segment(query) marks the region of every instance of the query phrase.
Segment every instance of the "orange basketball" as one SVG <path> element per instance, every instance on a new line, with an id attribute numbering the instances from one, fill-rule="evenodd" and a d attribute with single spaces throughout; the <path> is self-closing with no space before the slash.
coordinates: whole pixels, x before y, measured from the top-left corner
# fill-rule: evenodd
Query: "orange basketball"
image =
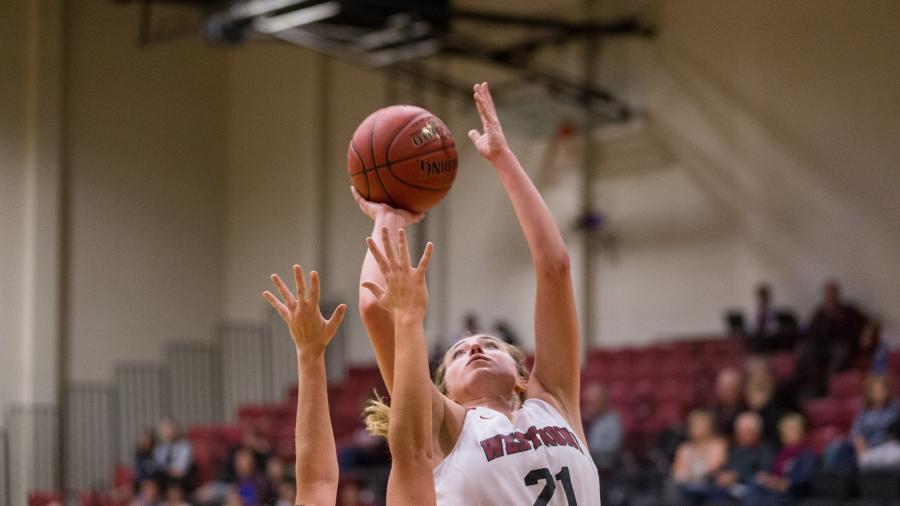
<path id="1" fill-rule="evenodd" d="M 424 212 L 438 203 L 449 190 L 456 176 L 458 162 L 454 140 L 444 123 L 436 116 L 423 108 L 407 105 L 394 105 L 374 112 L 363 121 L 355 131 L 348 149 L 348 170 L 352 183 L 364 198 L 414 212 Z"/>

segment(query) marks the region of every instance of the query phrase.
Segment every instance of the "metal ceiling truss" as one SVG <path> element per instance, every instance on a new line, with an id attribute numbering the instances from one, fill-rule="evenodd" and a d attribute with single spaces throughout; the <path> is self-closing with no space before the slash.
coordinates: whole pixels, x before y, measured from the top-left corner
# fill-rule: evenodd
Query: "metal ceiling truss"
<path id="1" fill-rule="evenodd" d="M 438 91 L 471 95 L 470 84 L 416 62 L 433 55 L 445 55 L 483 62 L 513 71 L 522 77 L 522 84 L 539 84 L 550 94 L 568 102 L 577 104 L 606 121 L 624 121 L 633 116 L 631 107 L 604 87 L 596 85 L 590 80 L 538 62 L 537 53 L 544 48 L 561 47 L 580 39 L 597 39 L 621 36 L 652 37 L 655 31 L 632 16 L 609 22 L 582 22 L 452 8 L 449 0 L 253 0 L 223 2 L 216 0 L 140 0 L 142 4 L 139 43 L 151 44 L 201 32 L 212 41 L 238 43 L 253 39 L 273 39 L 305 47 L 369 67 L 391 68 L 437 87 Z M 538 31 L 536 35 L 504 45 L 491 47 L 491 43 L 453 32 L 452 25 L 460 22 L 493 28 L 510 27 Z M 200 23 L 195 19 L 154 19 L 154 4 L 188 5 L 201 14 Z"/>

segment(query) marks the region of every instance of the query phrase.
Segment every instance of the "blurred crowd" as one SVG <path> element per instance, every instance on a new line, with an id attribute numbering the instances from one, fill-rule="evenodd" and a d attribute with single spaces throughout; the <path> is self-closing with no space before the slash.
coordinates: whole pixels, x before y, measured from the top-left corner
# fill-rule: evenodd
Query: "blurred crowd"
<path id="1" fill-rule="evenodd" d="M 758 286 L 756 312 L 748 318 L 729 315 L 728 321 L 739 348 L 740 362 L 714 367 L 710 381 L 687 395 L 674 395 L 680 400 L 674 418 L 657 403 L 642 407 L 644 419 L 655 423 L 642 425 L 640 438 L 635 438 L 635 412 L 621 412 L 611 400 L 609 383 L 596 374 L 601 366 L 588 362 L 582 390 L 582 414 L 589 450 L 600 471 L 605 505 L 638 504 L 618 487 L 623 477 L 651 471 L 656 504 L 701 505 L 787 505 L 810 493 L 815 474 L 824 471 L 852 474 L 867 470 L 900 469 L 900 409 L 894 395 L 886 346 L 881 342 L 877 322 L 844 299 L 837 282 L 827 282 L 823 289 L 821 302 L 804 325 L 788 309 L 775 307 L 770 286 Z M 198 467 L 200 453 L 210 451 L 193 432 L 190 440 L 174 420 L 165 419 L 139 436 L 128 480 L 118 480 L 112 501 L 96 505 L 139 506 L 225 505 L 230 506 L 293 506 L 295 493 L 292 456 L 293 432 L 276 451 L 277 433 L 291 428 L 295 397 L 273 412 L 282 429 L 264 429 L 243 420 L 233 438 L 210 436 L 219 454 Z M 339 506 L 374 506 L 382 504 L 391 459 L 384 440 L 367 435 L 357 417 L 380 377 L 375 370 L 356 370 L 357 380 L 329 387 L 333 406 L 341 480 L 338 499 Z M 820 420 L 808 420 L 809 405 L 827 397 L 835 376 L 855 371 L 866 380 L 849 394 L 861 398 L 849 431 L 839 431 L 819 443 L 809 433 Z M 519 340 L 509 322 L 497 321 L 490 332 L 515 345 Z M 630 385 L 618 397 L 639 408 L 642 402 L 640 389 Z M 477 314 L 467 314 L 459 336 L 480 331 Z M 693 374 L 709 366 L 709 358 L 686 356 Z M 789 354 L 794 365 L 786 371 L 775 371 L 773 358 Z M 682 388 L 662 371 L 655 385 Z M 650 364 L 662 369 L 666 355 Z"/>
<path id="2" fill-rule="evenodd" d="M 583 413 L 589 448 L 602 476 L 610 477 L 640 468 L 643 461 L 666 477 L 661 493 L 665 504 L 704 505 L 788 505 L 809 494 L 816 471 L 852 474 L 863 471 L 900 469 L 900 413 L 888 368 L 888 351 L 879 338 L 878 325 L 853 305 L 843 300 L 838 283 L 831 281 L 823 287 L 822 301 L 804 328 L 787 311 L 773 308 L 770 288 L 762 284 L 757 291 L 758 310 L 752 328 L 736 334 L 751 352 L 741 368 L 725 367 L 716 375 L 712 402 L 693 408 L 681 424 L 665 429 L 649 448 L 628 448 L 626 429 L 617 411 L 610 406 L 606 390 L 601 383 L 586 384 L 583 389 Z M 849 434 L 837 434 L 821 448 L 811 446 L 807 420 L 801 413 L 805 404 L 828 395 L 830 380 L 850 370 L 866 376 L 860 392 L 864 400 L 855 414 Z M 778 380 L 773 372 L 769 354 L 792 350 L 797 360 L 792 373 Z M 612 497 L 608 504 L 628 503 L 627 499 Z"/>
<path id="3" fill-rule="evenodd" d="M 295 492 L 292 469 L 281 457 L 273 454 L 269 440 L 252 427 L 246 427 L 241 434 L 240 443 L 229 446 L 226 458 L 212 478 L 200 484 L 192 444 L 183 434 L 174 420 L 162 419 L 154 430 L 145 430 L 140 436 L 136 446 L 133 469 L 133 479 L 122 484 L 117 489 L 116 504 L 135 506 L 178 506 L 199 505 L 252 506 L 294 506 Z"/>

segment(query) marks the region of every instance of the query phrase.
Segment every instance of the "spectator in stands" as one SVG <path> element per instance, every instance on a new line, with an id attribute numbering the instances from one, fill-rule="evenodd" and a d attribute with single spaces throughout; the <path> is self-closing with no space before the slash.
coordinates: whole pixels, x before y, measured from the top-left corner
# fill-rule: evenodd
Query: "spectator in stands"
<path id="1" fill-rule="evenodd" d="M 585 429 L 589 450 L 601 474 L 608 471 L 616 462 L 622 444 L 623 430 L 618 413 L 609 408 L 607 392 L 601 384 L 588 384 L 583 391 L 584 400 L 582 409 L 583 425 Z"/>
<path id="2" fill-rule="evenodd" d="M 896 470 L 900 469 L 900 417 L 898 417 L 891 426 L 888 431 L 888 440 L 874 448 L 872 448 L 865 452 L 859 463 L 860 468 L 866 471 L 881 470 Z"/>
<path id="3" fill-rule="evenodd" d="M 762 438 L 763 420 L 758 414 L 748 410 L 737 417 L 734 430 L 735 438 L 733 446 L 729 450 L 727 461 L 722 469 L 715 475 L 715 484 L 719 489 L 721 495 L 726 495 L 735 499 L 740 499 L 747 493 L 747 488 L 753 481 L 757 473 L 769 469 L 775 456 L 775 451 L 772 445 Z"/>
<path id="4" fill-rule="evenodd" d="M 779 424 L 782 447 L 776 455 L 769 471 L 758 473 L 741 502 L 746 506 L 773 506 L 793 504 L 796 499 L 803 496 L 807 492 L 815 470 L 815 455 L 812 449 L 805 444 L 805 422 L 801 414 L 792 413 L 783 417 Z"/>
<path id="5" fill-rule="evenodd" d="M 160 506 L 190 506 L 185 500 L 185 493 L 182 487 L 176 483 L 170 483 L 166 490 L 165 501 Z"/>
<path id="6" fill-rule="evenodd" d="M 296 490 L 296 484 L 290 479 L 285 479 L 277 486 L 278 496 L 274 503 L 274 506 L 295 506 Z"/>
<path id="7" fill-rule="evenodd" d="M 779 381 L 773 371 L 769 358 L 761 355 L 752 355 L 746 359 L 744 366 L 745 378 L 744 400 L 747 404 L 747 385 L 770 385 L 772 389 L 771 402 L 782 410 L 781 414 L 797 410 L 796 402 L 793 391 L 793 384 L 789 381 Z M 777 424 L 780 414 L 773 425 L 772 440 L 776 440 L 778 436 L 777 431 Z"/>
<path id="8" fill-rule="evenodd" d="M 748 347 L 755 352 L 768 353 L 780 350 L 787 350 L 792 348 L 797 336 L 797 323 L 796 318 L 792 311 L 784 308 L 776 308 L 772 302 L 771 288 L 768 283 L 763 282 L 757 286 L 756 293 L 757 306 L 748 338 Z"/>
<path id="9" fill-rule="evenodd" d="M 134 477 L 134 481 L 135 487 L 143 480 L 147 478 L 155 477 L 159 467 L 154 457 L 154 450 L 156 443 L 155 432 L 151 429 L 146 429 L 139 435 L 135 450 Z"/>
<path id="10" fill-rule="evenodd" d="M 763 339 L 770 337 L 776 334 L 778 322 L 776 309 L 773 307 L 771 299 L 771 286 L 767 283 L 763 282 L 758 285 L 756 289 L 756 299 L 757 305 L 751 335 L 756 338 Z"/>
<path id="11" fill-rule="evenodd" d="M 376 502 L 374 496 L 369 489 L 365 489 L 361 481 L 354 478 L 345 478 L 341 480 L 338 495 L 337 506 L 375 506 Z"/>
<path id="12" fill-rule="evenodd" d="M 477 315 L 473 312 L 469 312 L 464 315 L 463 329 L 458 334 L 457 332 L 456 340 L 474 334 L 478 333 L 485 329 L 481 326 Z"/>
<path id="13" fill-rule="evenodd" d="M 235 465 L 236 479 L 234 483 L 238 493 L 245 506 L 257 506 L 263 504 L 266 487 L 266 481 L 263 475 L 260 473 L 254 453 L 248 448 L 243 448 L 235 454 Z"/>
<path id="14" fill-rule="evenodd" d="M 745 386 L 745 402 L 748 409 L 759 416 L 762 424 L 763 439 L 774 444 L 778 442 L 778 423 L 785 414 L 790 411 L 789 407 L 778 401 L 773 380 L 760 380 L 748 381 Z"/>
<path id="15" fill-rule="evenodd" d="M 834 442 L 827 447 L 823 456 L 823 464 L 825 468 L 834 471 L 852 471 L 858 466 L 872 468 L 885 460 L 885 451 L 890 455 L 891 449 L 880 449 L 881 446 L 892 442 L 891 427 L 900 420 L 900 405 L 894 397 L 889 377 L 882 375 L 870 375 L 865 382 L 865 406 L 854 420 L 849 439 Z"/>
<path id="16" fill-rule="evenodd" d="M 507 320 L 498 320 L 495 324 L 494 328 L 495 336 L 508 344 L 519 346 L 520 343 L 517 335 Z"/>
<path id="17" fill-rule="evenodd" d="M 852 427 L 851 434 L 858 461 L 863 458 L 868 452 L 889 440 L 889 429 L 900 417 L 900 408 L 893 394 L 889 378 L 883 375 L 872 375 L 867 378 L 865 386 L 865 406 L 863 410 L 856 418 Z"/>
<path id="18" fill-rule="evenodd" d="M 877 374 L 888 374 L 888 351 L 886 346 L 881 342 L 880 333 L 880 325 L 875 321 L 870 320 L 860 335 L 860 340 L 854 356 L 851 363 L 851 368 L 868 373 Z"/>
<path id="19" fill-rule="evenodd" d="M 242 427 L 240 444 L 230 447 L 228 454 L 223 479 L 227 482 L 235 482 L 237 477 L 235 467 L 235 456 L 243 449 L 249 449 L 253 454 L 256 461 L 256 465 L 258 469 L 263 469 L 271 454 L 271 443 L 260 432 L 258 428 L 252 425 L 247 425 Z"/>
<path id="20" fill-rule="evenodd" d="M 720 371 L 715 382 L 715 403 L 712 408 L 715 418 L 715 425 L 718 432 L 730 436 L 733 430 L 735 418 L 744 410 L 742 386 L 742 374 L 735 368 L 725 368 Z"/>
<path id="21" fill-rule="evenodd" d="M 143 478 L 138 484 L 138 491 L 137 496 L 131 501 L 131 506 L 157 506 L 159 502 L 160 496 L 159 484 L 154 478 Z"/>
<path id="22" fill-rule="evenodd" d="M 192 449 L 189 441 L 180 434 L 179 429 L 175 421 L 169 418 L 164 418 L 159 422 L 157 430 L 158 441 L 154 447 L 153 456 L 158 468 L 158 472 L 163 483 L 167 485 L 172 482 L 180 484 L 186 490 L 193 490 L 194 485 L 192 473 L 193 465 Z"/>
<path id="23" fill-rule="evenodd" d="M 709 410 L 693 410 L 688 417 L 688 427 L 689 439 L 679 445 L 672 468 L 672 478 L 679 490 L 683 501 L 692 504 L 701 504 L 715 495 L 715 489 L 712 485 L 712 481 L 724 464 L 727 456 L 727 441 L 717 434 L 714 415 Z"/>
<path id="24" fill-rule="evenodd" d="M 284 462 L 279 456 L 272 456 L 266 461 L 265 468 L 265 473 L 266 487 L 263 496 L 265 504 L 270 504 L 277 501 L 280 494 L 280 486 L 288 477 Z"/>
<path id="25" fill-rule="evenodd" d="M 822 303 L 815 312 L 807 329 L 807 334 L 800 351 L 800 370 L 807 371 L 804 386 L 811 389 L 810 395 L 820 396 L 827 394 L 827 384 L 830 374 L 850 368 L 852 359 L 856 354 L 861 335 L 867 323 L 867 319 L 862 312 L 852 305 L 843 301 L 840 287 L 836 281 L 829 281 L 824 286 Z"/>

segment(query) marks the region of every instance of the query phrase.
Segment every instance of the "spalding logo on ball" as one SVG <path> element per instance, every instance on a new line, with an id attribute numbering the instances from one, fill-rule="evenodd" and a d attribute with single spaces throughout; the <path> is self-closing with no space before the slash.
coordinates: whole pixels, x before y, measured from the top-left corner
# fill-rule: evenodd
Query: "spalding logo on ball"
<path id="1" fill-rule="evenodd" d="M 448 192 L 456 176 L 458 162 L 454 140 L 444 123 L 436 116 L 423 108 L 407 105 L 394 105 L 374 112 L 361 123 L 353 135 L 348 150 L 348 170 L 352 183 L 363 197 L 369 200 L 418 213 L 423 212 L 437 204 Z"/>

